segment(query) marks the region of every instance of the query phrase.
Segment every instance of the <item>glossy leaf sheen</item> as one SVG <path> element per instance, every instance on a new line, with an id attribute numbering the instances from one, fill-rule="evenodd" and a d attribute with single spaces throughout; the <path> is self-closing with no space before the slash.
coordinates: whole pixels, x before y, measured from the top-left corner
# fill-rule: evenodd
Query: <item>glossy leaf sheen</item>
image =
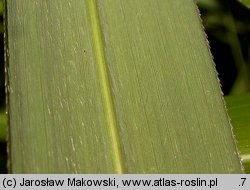
<path id="1" fill-rule="evenodd" d="M 10 168 L 13 173 L 242 173 L 241 167 L 218 82 L 213 63 L 196 7 L 192 0 L 178 1 L 172 0 L 138 1 L 130 0 L 55 0 L 51 1 L 29 0 L 7 0 L 8 16 L 8 72 L 9 84 L 8 89 L 10 128 Z"/>

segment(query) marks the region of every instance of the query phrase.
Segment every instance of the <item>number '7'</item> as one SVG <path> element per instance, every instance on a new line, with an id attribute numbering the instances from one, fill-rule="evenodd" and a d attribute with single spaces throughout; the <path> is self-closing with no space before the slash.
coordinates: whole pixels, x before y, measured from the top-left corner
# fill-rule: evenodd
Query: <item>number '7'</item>
<path id="1" fill-rule="evenodd" d="M 242 181 L 242 185 L 243 187 L 246 180 L 246 178 L 240 178 L 244 181 Z"/>

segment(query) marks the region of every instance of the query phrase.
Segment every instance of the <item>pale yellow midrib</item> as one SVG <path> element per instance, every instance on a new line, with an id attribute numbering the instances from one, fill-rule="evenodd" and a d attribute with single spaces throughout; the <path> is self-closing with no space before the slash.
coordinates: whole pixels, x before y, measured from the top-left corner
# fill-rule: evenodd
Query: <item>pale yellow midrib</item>
<path id="1" fill-rule="evenodd" d="M 124 161 L 122 156 L 120 140 L 118 132 L 117 123 L 112 99 L 111 90 L 107 69 L 105 57 L 104 48 L 102 40 L 102 34 L 101 34 L 99 18 L 97 8 L 96 0 L 87 0 L 87 7 L 90 21 L 91 25 L 91 29 L 93 41 L 93 49 L 95 53 L 95 60 L 97 67 L 102 95 L 105 112 L 107 118 L 108 126 L 112 149 L 113 162 L 115 169 L 115 173 L 125 173 Z"/>

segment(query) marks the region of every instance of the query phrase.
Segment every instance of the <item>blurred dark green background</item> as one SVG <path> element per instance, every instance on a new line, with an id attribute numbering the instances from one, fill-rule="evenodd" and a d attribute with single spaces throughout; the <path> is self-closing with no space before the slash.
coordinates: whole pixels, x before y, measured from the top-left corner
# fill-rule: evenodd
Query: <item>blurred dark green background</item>
<path id="1" fill-rule="evenodd" d="M 234 94 L 243 94 L 250 91 L 250 37 L 250 10 L 241 4 L 236 0 L 197 0 L 206 32 L 214 59 L 221 83 L 223 91 L 225 95 Z M 7 173 L 6 164 L 6 132 L 5 101 L 4 72 L 4 43 L 3 10 L 3 0 L 0 0 L 0 34 L 1 46 L 0 88 L 0 113 L 1 111 L 0 120 L 0 173 Z"/>

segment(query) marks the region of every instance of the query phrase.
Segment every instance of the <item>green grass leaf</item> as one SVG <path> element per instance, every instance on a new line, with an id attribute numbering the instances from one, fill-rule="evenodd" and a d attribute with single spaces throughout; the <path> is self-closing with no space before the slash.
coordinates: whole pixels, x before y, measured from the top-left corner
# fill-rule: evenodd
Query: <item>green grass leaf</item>
<path id="1" fill-rule="evenodd" d="M 61 0 L 47 1 L 13 0 L 8 2 L 8 89 L 10 128 L 10 171 L 14 173 L 241 173 L 242 171 L 237 151 L 212 60 L 196 6 L 192 0 L 183 1 L 165 0 L 148 1 L 142 0 L 100 0 L 76 1 Z"/>
<path id="2" fill-rule="evenodd" d="M 0 141 L 4 142 L 5 140 L 6 142 L 6 128 L 7 124 L 6 122 L 7 118 L 6 120 L 6 115 L 4 110 L 3 109 L 0 113 Z"/>
<path id="3" fill-rule="evenodd" d="M 247 95 L 228 96 L 226 99 L 228 110 L 230 116 L 234 127 L 234 132 L 236 136 L 236 138 L 238 142 L 238 146 L 240 150 L 241 154 L 241 157 L 243 161 L 245 169 L 247 173 L 250 173 L 250 94 L 245 94 Z"/>
<path id="4" fill-rule="evenodd" d="M 250 8 L 250 0 L 237 0 L 247 7 Z"/>
<path id="5" fill-rule="evenodd" d="M 4 7 L 3 0 L 0 0 L 0 15 L 4 15 L 3 14 Z"/>

